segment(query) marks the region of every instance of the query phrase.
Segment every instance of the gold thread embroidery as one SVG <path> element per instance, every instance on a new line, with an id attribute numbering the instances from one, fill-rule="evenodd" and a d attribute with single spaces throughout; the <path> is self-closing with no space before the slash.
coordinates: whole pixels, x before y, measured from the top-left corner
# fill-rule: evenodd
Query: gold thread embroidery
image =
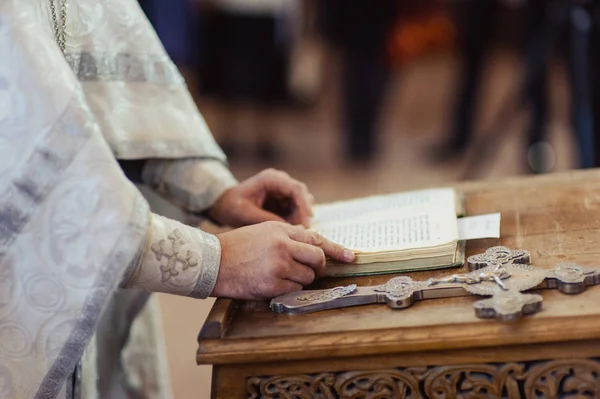
<path id="1" fill-rule="evenodd" d="M 177 263 L 181 264 L 181 271 L 187 270 L 189 268 L 198 266 L 199 262 L 199 256 L 193 251 L 189 250 L 185 252 L 185 254 L 182 253 L 182 248 L 186 243 L 183 234 L 177 229 L 167 236 L 167 240 L 161 240 L 151 246 L 151 250 L 155 255 L 157 260 L 161 261 L 166 258 L 166 263 L 159 266 L 162 273 L 162 282 L 168 282 L 171 278 L 179 275 L 179 271 L 177 269 Z"/>

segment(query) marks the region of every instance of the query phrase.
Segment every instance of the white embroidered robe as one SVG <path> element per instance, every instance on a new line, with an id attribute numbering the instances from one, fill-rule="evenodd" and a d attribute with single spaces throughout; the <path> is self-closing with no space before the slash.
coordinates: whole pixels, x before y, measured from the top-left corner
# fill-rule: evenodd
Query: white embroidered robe
<path id="1" fill-rule="evenodd" d="M 225 158 L 211 136 L 186 87 L 135 0 L 68 0 L 65 54 L 56 43 L 49 0 L 0 0 L 0 398 L 104 397 L 165 397 L 169 387 L 146 370 L 136 370 L 136 340 L 153 333 L 145 327 L 136 329 L 136 317 L 144 307 L 149 292 L 165 292 L 202 298 L 211 294 L 218 272 L 221 251 L 217 237 L 151 213 L 143 196 L 125 176 L 114 158 L 125 160 L 152 159 L 142 173 L 147 183 L 191 213 L 204 212 L 235 181 L 224 165 Z M 149 350 L 138 364 L 148 363 Z"/>

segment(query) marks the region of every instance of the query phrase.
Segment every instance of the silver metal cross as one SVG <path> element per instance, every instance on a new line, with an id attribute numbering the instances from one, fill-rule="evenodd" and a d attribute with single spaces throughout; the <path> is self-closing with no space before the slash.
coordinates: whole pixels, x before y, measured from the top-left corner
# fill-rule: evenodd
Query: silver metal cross
<path id="1" fill-rule="evenodd" d="M 302 314 L 325 310 L 366 304 L 385 303 L 392 308 L 397 309 L 407 308 L 415 302 L 420 300 L 471 295 L 490 296 L 474 303 L 476 316 L 480 318 L 497 318 L 503 321 L 513 321 L 523 316 L 540 311 L 543 298 L 537 294 L 522 293 L 531 289 L 556 289 L 567 294 L 576 294 L 584 291 L 587 286 L 600 284 L 600 270 L 584 268 L 573 263 L 563 263 L 550 270 L 541 269 L 530 265 L 531 258 L 529 252 L 521 250 L 514 250 L 500 246 L 489 248 L 485 253 L 468 257 L 467 262 L 470 273 L 456 274 L 445 278 L 422 281 L 415 281 L 406 276 L 395 277 L 380 286 L 358 287 L 354 284 L 347 286 L 324 290 L 302 291 L 288 294 L 272 299 L 270 306 L 274 312 L 288 314 Z"/>

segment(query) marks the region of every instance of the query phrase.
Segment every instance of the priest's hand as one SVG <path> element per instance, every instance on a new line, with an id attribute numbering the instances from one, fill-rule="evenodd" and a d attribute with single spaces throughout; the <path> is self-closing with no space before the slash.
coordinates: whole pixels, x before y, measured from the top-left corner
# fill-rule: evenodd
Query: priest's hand
<path id="1" fill-rule="evenodd" d="M 309 228 L 312 215 L 311 207 L 314 199 L 307 189 L 306 185 L 290 177 L 287 173 L 271 169 L 267 169 L 237 185 L 227 190 L 215 203 L 209 213 L 212 218 L 223 225 L 238 227 L 269 221 L 287 222 L 294 225 L 302 225 Z"/>
<path id="2" fill-rule="evenodd" d="M 330 241 L 316 233 L 300 227 L 278 222 L 266 222 L 260 224 L 244 227 L 217 235 L 221 245 L 221 262 L 217 279 L 212 296 L 251 300 L 266 300 L 289 292 L 301 290 L 325 270 L 326 256 L 341 262 L 350 262 L 354 260 L 354 253 Z"/>

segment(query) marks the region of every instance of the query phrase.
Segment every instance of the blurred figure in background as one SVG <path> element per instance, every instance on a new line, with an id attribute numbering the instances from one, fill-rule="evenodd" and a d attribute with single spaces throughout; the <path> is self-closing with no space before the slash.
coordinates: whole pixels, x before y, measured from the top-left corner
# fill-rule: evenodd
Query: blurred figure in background
<path id="1" fill-rule="evenodd" d="M 494 33 L 498 25 L 498 16 L 503 2 L 495 0 L 478 1 L 470 0 L 466 3 L 458 25 L 461 29 L 461 38 L 462 62 L 459 79 L 460 84 L 451 123 L 450 133 L 446 142 L 434 152 L 433 159 L 443 161 L 463 155 L 472 142 L 474 131 L 473 125 L 476 120 L 478 109 L 477 105 L 481 92 L 481 81 L 485 66 L 485 62 L 492 48 L 491 44 Z M 546 10 L 547 0 L 528 0 L 523 2 L 524 7 L 525 63 L 525 76 L 527 76 L 528 91 L 520 93 L 528 98 L 520 98 L 516 101 L 527 100 L 531 114 L 525 148 L 522 158 L 531 172 L 547 172 L 552 166 L 547 158 L 549 145 L 545 142 L 546 137 L 548 110 L 548 58 L 544 48 L 544 25 L 547 15 Z"/>
<path id="2" fill-rule="evenodd" d="M 290 54 L 296 35 L 296 25 L 298 21 L 298 2 L 294 0 L 200 0 L 202 56 L 199 71 L 199 90 L 201 95 L 215 99 L 218 105 L 221 145 L 228 156 L 234 157 L 241 152 L 249 152 L 248 143 L 253 141 L 259 158 L 269 161 L 275 160 L 277 155 L 276 138 L 273 131 L 272 111 L 291 102 L 287 86 Z"/>
<path id="3" fill-rule="evenodd" d="M 198 62 L 198 53 L 196 35 L 197 35 L 199 19 L 197 17 L 192 2 L 188 0 L 139 0 L 139 3 L 147 17 L 153 26 L 168 54 L 178 67 L 186 66 L 191 67 Z"/>
<path id="4" fill-rule="evenodd" d="M 543 173 L 551 171 L 554 165 L 554 156 L 551 146 L 547 141 L 548 137 L 548 126 L 549 118 L 548 114 L 549 102 L 549 76 L 550 60 L 547 39 L 546 24 L 548 16 L 546 6 L 549 0 L 527 0 L 525 10 L 526 39 L 525 70 L 525 79 L 529 92 L 524 93 L 527 98 L 530 109 L 530 117 L 525 152 L 526 166 L 531 173 Z"/>
<path id="5" fill-rule="evenodd" d="M 377 142 L 375 128 L 381 103 L 389 76 L 389 70 L 386 60 L 387 40 L 396 20 L 398 4 L 398 0 L 379 0 L 375 3 L 362 0 L 323 0 L 319 2 L 322 28 L 326 38 L 341 51 L 343 126 L 346 142 L 345 155 L 350 162 L 369 162 L 375 154 Z"/>
<path id="6" fill-rule="evenodd" d="M 472 126 L 477 110 L 475 106 L 477 102 L 484 65 L 494 28 L 499 5 L 497 0 L 480 1 L 476 0 L 467 0 L 464 5 L 464 12 L 458 17 L 459 37 L 459 49 L 461 58 L 460 62 L 459 83 L 456 100 L 455 107 L 450 124 L 450 131 L 448 139 L 442 146 L 434 152 L 434 159 L 443 160 L 456 155 L 461 155 L 469 146 L 473 130 Z"/>

